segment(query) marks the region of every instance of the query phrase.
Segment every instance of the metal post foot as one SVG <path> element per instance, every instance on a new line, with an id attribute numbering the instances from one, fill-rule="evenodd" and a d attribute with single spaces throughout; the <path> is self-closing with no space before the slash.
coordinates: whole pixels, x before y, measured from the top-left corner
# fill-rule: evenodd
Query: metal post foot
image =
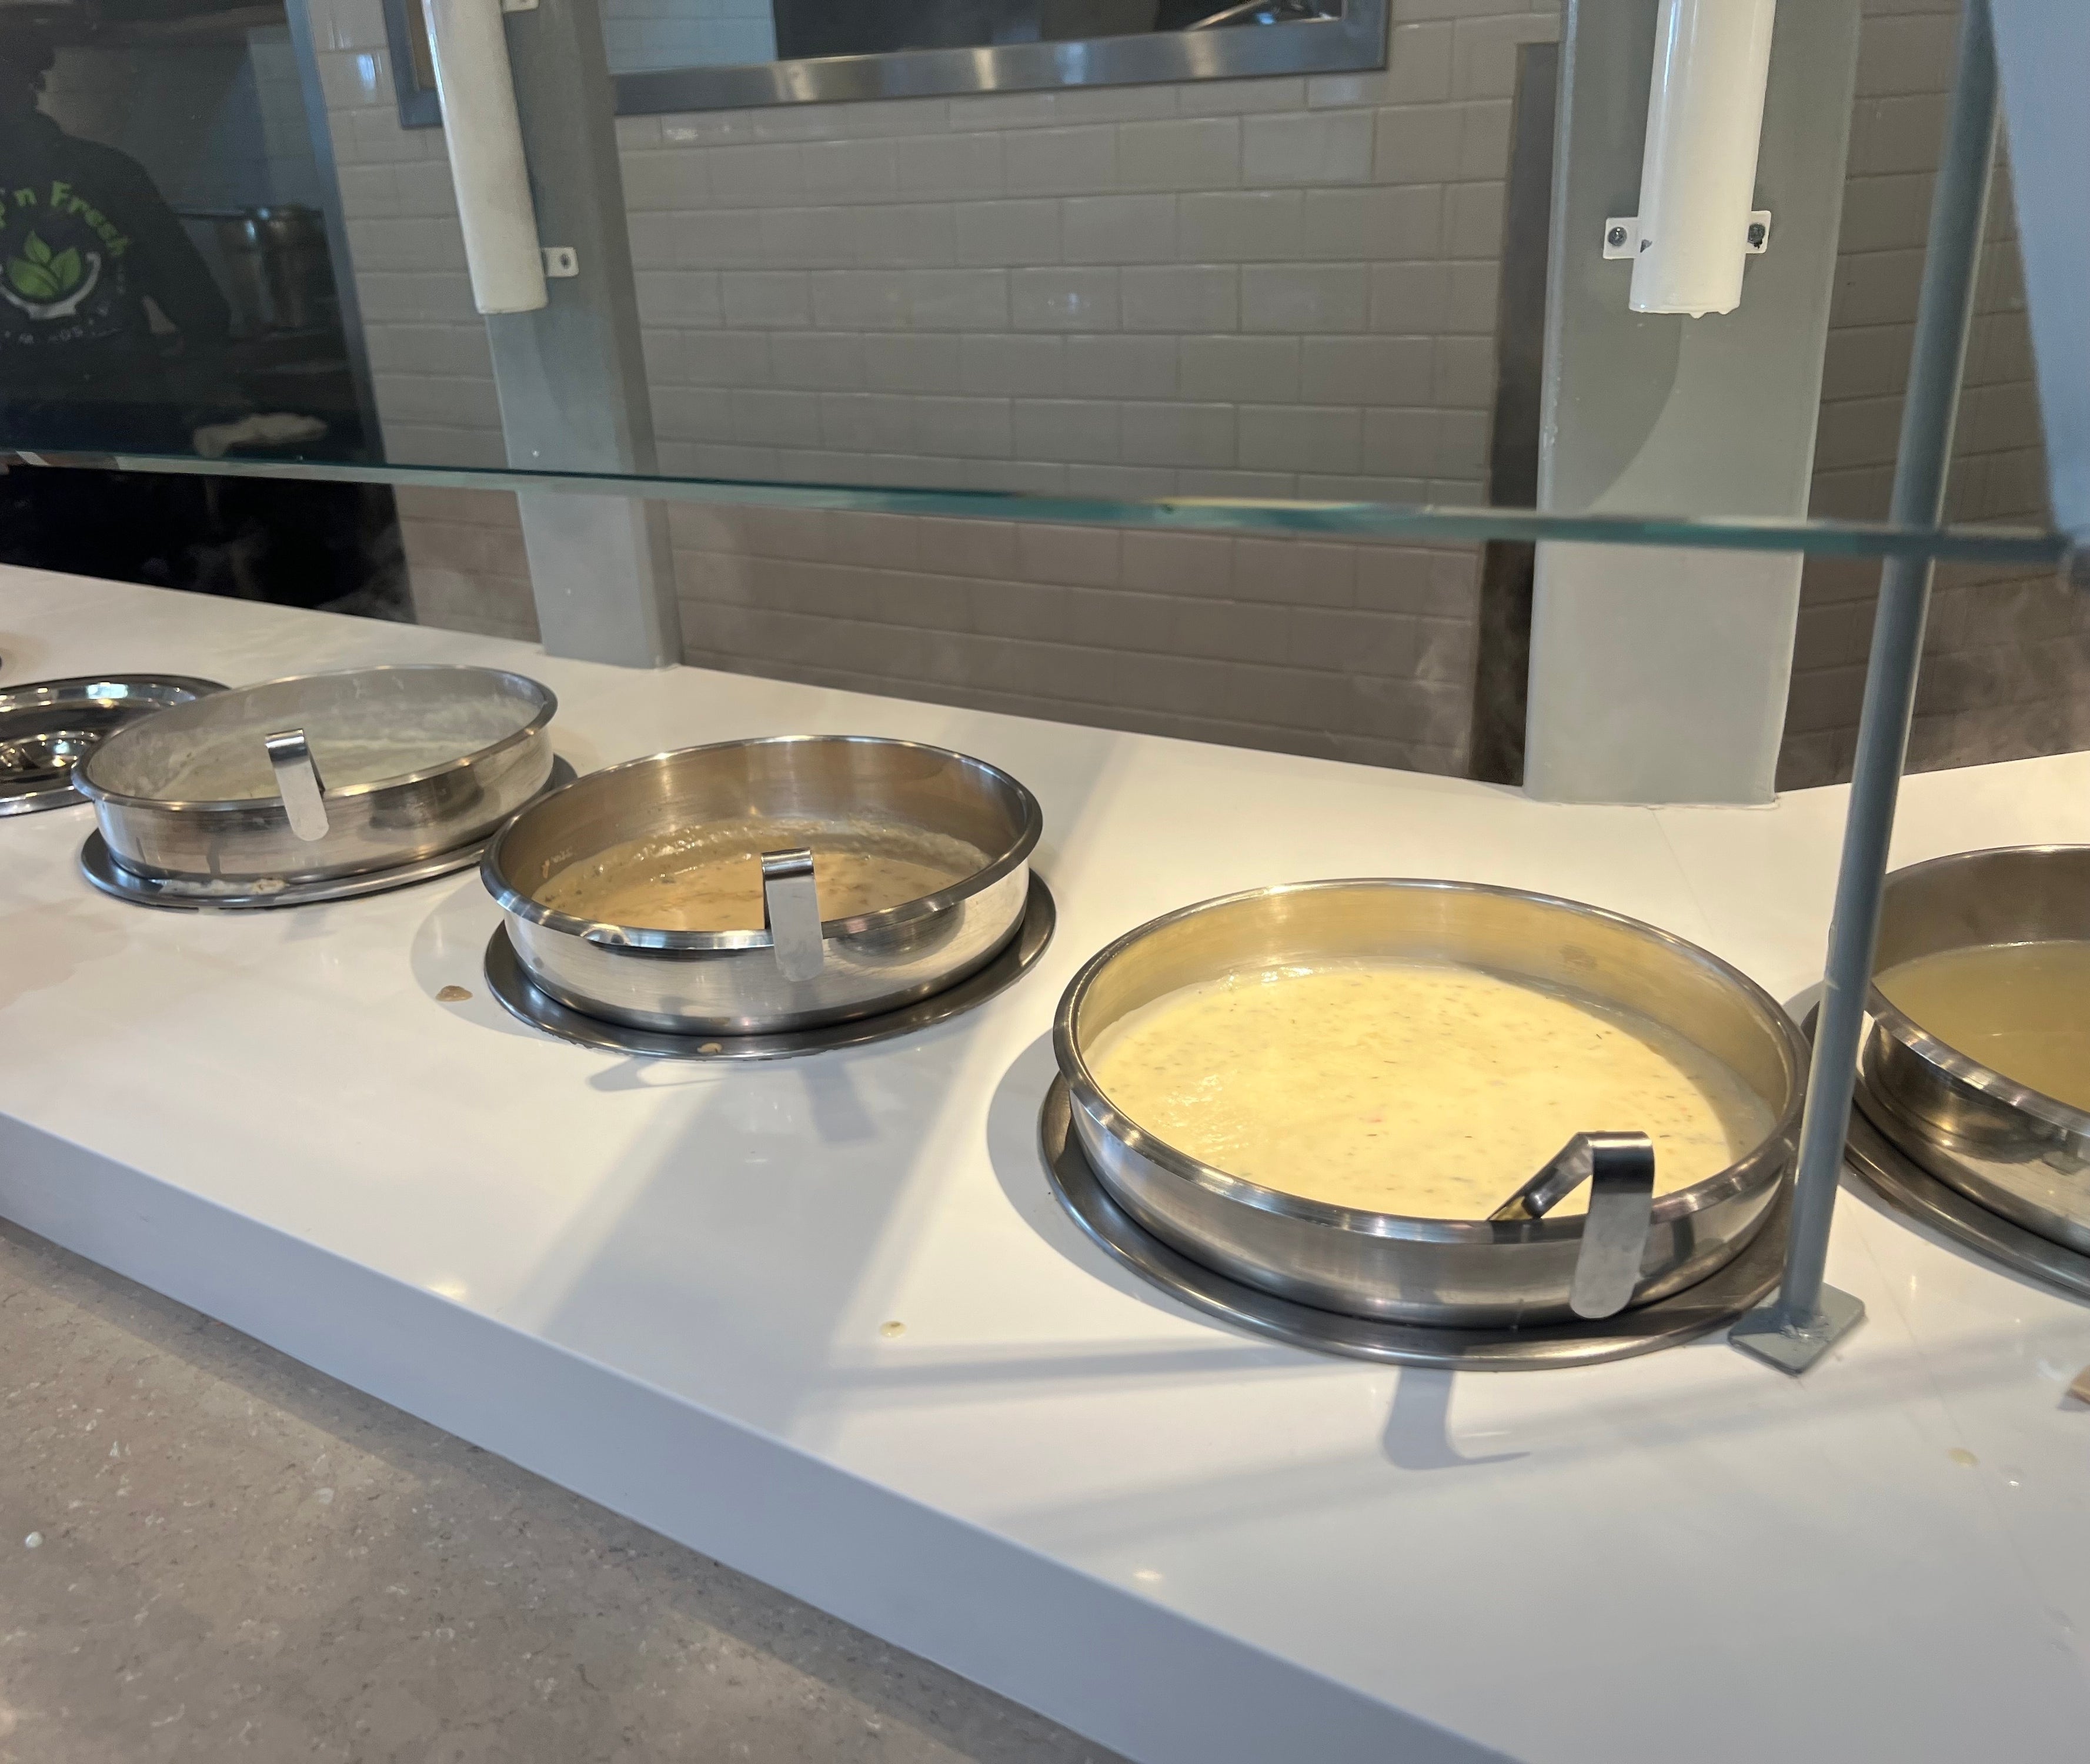
<path id="1" fill-rule="evenodd" d="M 1795 1376 L 1806 1371 L 1834 1344 L 1864 1318 L 1864 1306 L 1859 1298 L 1825 1284 L 1819 1289 L 1818 1306 L 1810 1318 L 1794 1320 L 1778 1301 L 1744 1316 L 1731 1328 L 1731 1344 Z"/>

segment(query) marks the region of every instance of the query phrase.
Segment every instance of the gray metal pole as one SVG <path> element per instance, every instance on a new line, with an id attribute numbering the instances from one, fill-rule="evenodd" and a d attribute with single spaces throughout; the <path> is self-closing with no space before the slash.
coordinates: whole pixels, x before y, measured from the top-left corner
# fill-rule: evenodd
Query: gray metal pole
<path id="1" fill-rule="evenodd" d="M 1828 1239 L 1842 1164 L 1900 777 L 1905 760 L 1934 563 L 1929 558 L 1892 558 L 1883 566 L 1800 1142 L 1797 1182 L 1783 1284 L 1776 1301 L 1736 1323 L 1730 1339 L 1791 1372 L 1802 1371 L 1864 1314 L 1861 1302 L 1823 1284 Z M 1998 78 L 1988 0 L 1967 0 L 1959 33 L 1957 68 L 1930 227 L 1891 503 L 1891 519 L 1897 526 L 1933 527 L 1942 520 L 1998 131 Z"/>

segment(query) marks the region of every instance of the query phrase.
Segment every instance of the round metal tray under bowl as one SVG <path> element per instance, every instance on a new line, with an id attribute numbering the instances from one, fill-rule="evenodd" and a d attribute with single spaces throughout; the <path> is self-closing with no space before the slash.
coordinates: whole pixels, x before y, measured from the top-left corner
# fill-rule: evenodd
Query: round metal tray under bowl
<path id="1" fill-rule="evenodd" d="M 184 880 L 208 887 L 333 880 L 415 865 L 484 838 L 542 790 L 553 759 L 547 731 L 557 703 L 547 687 L 520 674 L 481 667 L 402 664 L 287 678 L 219 692 L 125 728 L 97 748 L 78 768 L 76 787 L 94 802 L 100 828 L 114 858 L 134 875 Z"/>
<path id="2" fill-rule="evenodd" d="M 119 899 L 152 907 L 188 911 L 245 911 L 269 910 L 361 897 L 415 884 L 474 866 L 480 860 L 491 835 L 483 836 L 459 847 L 401 865 L 344 876 L 282 882 L 273 887 L 256 887 L 242 881 L 214 891 L 182 880 L 137 875 L 116 863 L 98 828 L 84 843 L 79 858 L 84 875 L 95 887 Z M 545 790 L 558 788 L 578 775 L 564 758 L 555 758 Z"/>
<path id="3" fill-rule="evenodd" d="M 1051 940 L 1057 918 L 1055 903 L 1045 882 L 1034 872 L 1030 876 L 1025 912 L 1015 935 L 994 959 L 946 990 L 892 1011 L 804 1030 L 744 1035 L 673 1034 L 636 1028 L 592 1017 L 563 1005 L 534 985 L 515 953 L 505 925 L 496 930 L 488 946 L 484 967 L 490 991 L 511 1015 L 556 1037 L 602 1051 L 677 1060 L 764 1060 L 784 1058 L 869 1043 L 914 1032 L 970 1009 L 1004 990 L 1036 963 Z"/>
<path id="4" fill-rule="evenodd" d="M 1805 1086 L 1807 1048 L 1778 1002 L 1728 963 L 1658 928 L 1582 903 L 1473 883 L 1412 879 L 1357 879 L 1275 886 L 1188 906 L 1140 927 L 1092 957 L 1069 986 L 1055 1017 L 1054 1057 L 1069 1087 L 1076 1135 L 1113 1200 L 1143 1229 L 1228 1278 L 1314 1310 L 1436 1328 L 1520 1330 L 1572 1320 L 1587 1215 L 1568 1211 L 1517 1221 L 1423 1218 L 1342 1207 L 1263 1186 L 1195 1159 L 1118 1111 L 1090 1070 L 1089 1054 L 1115 1023 L 1180 990 L 1234 975 L 1359 963 L 1445 962 L 1622 1011 L 1666 1028 L 1718 1062 L 1761 1102 L 1769 1125 L 1763 1136 L 1729 1168 L 1654 1198 L 1624 1304 L 1651 1306 L 1715 1276 L 1755 1237 L 1792 1160 Z M 1598 1237 L 1589 1245 L 1607 1259 L 1615 1248 Z"/>
<path id="5" fill-rule="evenodd" d="M 1714 1274 L 1669 1297 L 1599 1320 L 1535 1324 L 1514 1329 L 1440 1327 L 1359 1317 L 1296 1303 L 1235 1280 L 1189 1258 L 1142 1228 L 1112 1199 L 1073 1134 L 1071 1100 L 1064 1079 L 1056 1079 L 1048 1091 L 1040 1118 L 1041 1150 L 1051 1186 L 1063 1207 L 1090 1237 L 1113 1257 L 1170 1295 L 1251 1332 L 1327 1353 L 1409 1366 L 1474 1371 L 1510 1371 L 1586 1366 L 1634 1357 L 1686 1342 L 1737 1320 L 1774 1289 L 1782 1271 L 1791 1201 L 1790 1183 L 1782 1182 L 1748 1245 Z"/>
<path id="6" fill-rule="evenodd" d="M 226 690 L 219 682 L 181 676 L 104 675 L 28 682 L 0 690 L 0 817 L 71 807 L 85 800 L 73 786 L 73 771 L 94 749 L 118 729 L 157 712 Z"/>
<path id="7" fill-rule="evenodd" d="M 516 815 L 488 846 L 481 874 L 505 916 L 509 938 L 535 987 L 574 1011 L 645 1032 L 705 1036 L 783 1034 L 895 1011 L 944 992 L 1000 952 L 1026 910 L 1030 857 L 1042 833 L 1043 815 L 1031 792 L 993 764 L 940 747 L 884 737 L 805 735 L 725 742 L 648 756 L 593 773 Z M 600 922 L 545 904 L 542 894 L 572 901 L 563 884 L 591 871 L 598 881 L 719 859 L 751 862 L 761 858 L 761 928 L 701 931 Z M 943 880 L 918 897 L 854 915 L 824 919 L 815 883 L 823 866 L 852 853 L 914 859 Z M 622 910 L 610 896 L 597 910 Z"/>
<path id="8" fill-rule="evenodd" d="M 1868 1004 L 1873 1018 L 1859 1064 L 1875 1125 L 1922 1168 L 1991 1214 L 2082 1254 L 2090 1254 L 2090 1113 L 2008 1078 L 1937 1037 L 1898 1009 L 1875 985 Z M 1918 958 L 1968 949 L 2090 940 L 2090 845 L 2010 847 L 1958 854 L 1895 871 L 1886 879 L 1876 975 Z"/>
<path id="9" fill-rule="evenodd" d="M 1861 1178 L 1892 1206 L 1912 1218 L 1983 1254 L 2004 1267 L 2076 1297 L 2090 1300 L 2090 1254 L 2025 1228 L 1976 1202 L 1927 1171 L 1898 1147 L 1868 1112 L 1881 1108 L 1878 1099 L 1869 1096 L 1861 1080 L 1850 1121 L 1846 1160 Z"/>

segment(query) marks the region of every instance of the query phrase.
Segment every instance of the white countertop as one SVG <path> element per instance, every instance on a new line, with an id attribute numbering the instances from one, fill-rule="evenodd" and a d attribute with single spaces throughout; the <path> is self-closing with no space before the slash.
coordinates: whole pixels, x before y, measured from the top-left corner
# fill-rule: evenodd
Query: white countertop
<path id="1" fill-rule="evenodd" d="M 0 682 L 118 669 L 196 673 L 231 682 L 381 660 L 468 660 L 523 669 L 560 695 L 554 744 L 583 770 L 667 746 L 783 731 L 888 733 L 961 747 L 1013 770 L 1041 799 L 1060 929 L 1039 970 L 978 1011 L 906 1040 L 803 1061 L 724 1069 L 597 1055 L 526 1030 L 488 996 L 479 963 L 497 914 L 473 873 L 367 900 L 259 915 L 154 913 L 96 894 L 75 869 L 86 807 L 0 823 L 0 1212 L 1152 1764 L 1510 1756 L 1552 1764 L 1812 1758 L 2079 1760 L 2090 1745 L 2090 1415 L 2063 1392 L 2090 1358 L 2090 1312 L 1931 1238 L 1846 1186 L 1828 1271 L 1870 1314 L 1824 1364 L 1796 1383 L 1714 1341 L 1585 1370 L 1455 1377 L 1325 1358 L 1241 1336 L 1150 1291 L 1084 1241 L 1049 1194 L 1034 1142 L 1057 993 L 1089 953 L 1153 914 L 1232 888 L 1325 876 L 1428 874 L 1533 888 L 1602 903 L 1704 943 L 1790 1000 L 1819 977 L 1843 792 L 1801 792 L 1766 810 L 1559 808 L 1478 784 L 997 716 L 684 669 L 651 674 L 555 660 L 506 642 L 11 570 L 0 570 Z M 1895 861 L 1985 845 L 2090 839 L 2090 754 L 1908 779 Z"/>

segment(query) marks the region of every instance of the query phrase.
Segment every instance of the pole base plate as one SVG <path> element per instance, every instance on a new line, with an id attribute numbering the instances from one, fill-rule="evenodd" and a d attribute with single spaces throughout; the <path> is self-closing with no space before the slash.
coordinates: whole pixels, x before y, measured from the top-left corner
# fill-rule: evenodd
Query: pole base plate
<path id="1" fill-rule="evenodd" d="M 1728 1336 L 1731 1345 L 1795 1376 L 1803 1374 L 1865 1316 L 1864 1303 L 1856 1297 L 1825 1284 L 1821 1289 L 1817 1312 L 1811 1318 L 1795 1322 L 1778 1301 L 1747 1314 L 1733 1326 Z"/>

